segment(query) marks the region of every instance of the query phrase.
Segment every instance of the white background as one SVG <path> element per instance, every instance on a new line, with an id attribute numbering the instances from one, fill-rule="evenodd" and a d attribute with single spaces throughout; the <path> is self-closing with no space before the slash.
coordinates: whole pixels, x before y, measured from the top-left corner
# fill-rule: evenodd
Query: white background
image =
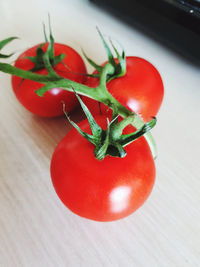
<path id="1" fill-rule="evenodd" d="M 48 13 L 50 13 L 53 27 L 54 36 L 57 42 L 66 43 L 81 53 L 81 48 L 100 65 L 106 58 L 105 52 L 96 30 L 97 25 L 105 35 L 118 40 L 125 48 L 127 55 L 133 55 L 142 57 L 150 61 L 159 71 L 163 79 L 165 90 L 165 98 L 159 114 L 157 126 L 152 132 L 156 140 L 158 149 L 156 184 L 148 201 L 137 211 L 132 215 L 122 220 L 108 223 L 99 223 L 84 219 L 72 213 L 60 202 L 52 186 L 49 171 L 49 166 L 52 153 L 56 145 L 67 132 L 69 127 L 64 118 L 52 119 L 47 120 L 33 116 L 18 103 L 11 89 L 10 79 L 9 75 L 0 73 L 0 266 L 7 267 L 52 267 L 79 267 L 126 266 L 147 267 L 195 267 L 200 266 L 200 158 L 200 128 L 199 124 L 200 106 L 200 70 L 136 30 L 113 17 L 109 14 L 84 0 L 36 0 L 32 1 L 24 0 L 0 0 L 0 40 L 12 36 L 19 36 L 21 40 L 16 40 L 6 48 L 5 52 L 14 50 L 19 53 L 35 44 L 43 41 L 42 22 L 48 23 Z M 81 119 L 78 111 L 72 117 L 76 120 Z M 89 73 L 93 69 L 86 62 Z"/>

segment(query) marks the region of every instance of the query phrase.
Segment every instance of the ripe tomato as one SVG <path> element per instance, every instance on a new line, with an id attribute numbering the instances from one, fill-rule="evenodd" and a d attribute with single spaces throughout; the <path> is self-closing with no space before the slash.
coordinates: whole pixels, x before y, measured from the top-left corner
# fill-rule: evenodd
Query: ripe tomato
<path id="1" fill-rule="evenodd" d="M 137 57 L 126 57 L 126 74 L 122 77 L 114 79 L 107 83 L 107 87 L 109 92 L 123 105 L 129 109 L 136 112 L 142 117 L 145 122 L 149 121 L 151 118 L 156 116 L 162 102 L 164 92 L 163 83 L 160 75 L 156 68 L 150 63 L 144 59 Z M 98 103 L 91 99 L 83 96 L 83 100 L 93 114 L 100 114 Z M 99 82 L 98 78 L 91 77 L 87 81 L 87 85 L 91 87 L 96 87 Z M 102 114 L 106 114 L 109 108 L 102 104 L 100 105 Z"/>
<path id="2" fill-rule="evenodd" d="M 73 128 L 57 146 L 52 157 L 51 164 L 51 175 L 53 184 L 58 196 L 65 205 L 72 211 L 80 216 L 97 221 L 113 221 L 128 216 L 141 206 L 148 197 L 153 187 L 155 179 L 155 167 L 152 155 L 146 140 L 142 137 L 138 139 L 126 147 L 127 155 L 125 158 L 118 158 L 109 156 L 105 157 L 102 161 L 98 161 L 93 155 L 94 146 L 82 136 Z M 78 123 L 82 130 L 91 134 L 87 119 Z M 104 130 L 106 126 L 106 120 L 105 116 L 98 116 L 94 118 Z M 136 129 L 131 126 L 127 126 L 124 133 L 129 133 Z"/>
<path id="3" fill-rule="evenodd" d="M 76 97 L 74 94 L 59 88 L 54 88 L 46 92 L 43 97 L 39 97 L 35 92 L 35 91 L 43 86 L 42 84 L 34 81 L 28 80 L 22 80 L 22 78 L 16 76 L 12 76 L 12 84 L 13 90 L 16 96 L 23 106 L 34 114 L 44 117 L 54 117 L 62 115 L 63 111 L 62 102 L 64 102 L 68 112 L 74 109 L 78 104 Z M 76 73 L 86 73 L 86 68 L 84 63 L 81 57 L 75 50 L 70 47 L 63 44 L 54 43 L 54 52 L 55 56 L 63 53 L 66 55 L 62 62 L 58 63 L 54 68 L 57 74 L 61 76 L 75 81 L 80 83 L 84 83 L 86 79 L 84 75 L 79 75 Z M 34 56 L 36 55 L 36 51 L 39 45 L 37 45 L 27 50 L 19 56 L 15 63 L 15 67 L 25 70 L 29 70 L 34 67 L 34 63 L 26 57 Z M 35 72 L 46 76 L 47 72 L 46 69 L 41 69 Z M 44 44 L 43 51 L 46 51 L 48 44 Z"/>

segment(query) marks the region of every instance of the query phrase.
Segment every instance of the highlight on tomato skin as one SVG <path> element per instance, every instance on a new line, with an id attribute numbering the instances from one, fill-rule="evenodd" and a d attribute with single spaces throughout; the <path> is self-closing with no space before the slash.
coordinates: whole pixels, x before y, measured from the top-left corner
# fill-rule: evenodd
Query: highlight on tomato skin
<path id="1" fill-rule="evenodd" d="M 13 90 L 17 98 L 22 105 L 28 110 L 34 114 L 38 116 L 45 117 L 55 117 L 63 115 L 63 103 L 65 103 L 66 108 L 67 112 L 69 112 L 76 108 L 79 105 L 77 99 L 74 94 L 65 90 L 58 88 L 54 88 L 46 92 L 43 97 L 39 97 L 35 92 L 35 91 L 43 86 L 41 83 L 21 78 L 13 75 L 11 81 Z M 61 76 L 72 80 L 81 83 L 85 83 L 86 79 L 85 73 L 87 73 L 85 64 L 83 60 L 79 54 L 72 48 L 64 44 L 54 43 L 54 47 L 55 57 L 63 53 L 66 55 L 63 60 L 54 67 L 55 72 Z M 29 70 L 34 67 L 34 63 L 26 57 L 36 56 L 36 51 L 39 46 L 37 45 L 27 50 L 18 57 L 14 65 L 14 66 L 24 70 Z M 34 72 L 44 75 L 48 74 L 47 73 L 46 69 L 41 69 Z M 47 42 L 42 48 L 45 52 L 47 50 L 48 44 Z"/>
<path id="2" fill-rule="evenodd" d="M 102 161 L 98 161 L 94 156 L 94 146 L 80 135 L 74 128 L 60 141 L 53 154 L 51 162 L 51 176 L 53 185 L 58 196 L 67 208 L 77 215 L 91 220 L 100 221 L 113 221 L 121 219 L 128 216 L 141 207 L 148 198 L 153 188 L 155 180 L 155 166 L 151 151 L 144 137 L 139 138 L 131 144 L 126 147 L 127 157 L 121 158 L 106 156 Z M 101 127 L 106 128 L 106 116 L 99 116 L 94 118 Z M 88 122 L 85 120 L 79 123 L 79 125 L 83 131 L 90 133 Z M 132 126 L 125 127 L 125 133 L 135 130 Z"/>
<path id="3" fill-rule="evenodd" d="M 107 87 L 109 92 L 124 106 L 140 115 L 142 119 L 146 122 L 150 120 L 153 117 L 157 116 L 157 112 L 158 113 L 163 100 L 164 92 L 164 88 L 162 79 L 158 71 L 151 63 L 144 59 L 139 57 L 127 56 L 126 59 L 126 74 L 123 76 L 112 80 L 107 83 Z M 99 105 L 98 103 L 91 99 L 83 96 L 83 100 L 90 110 L 92 114 L 100 114 Z M 87 80 L 86 84 L 91 87 L 96 87 L 99 83 L 98 78 L 91 77 Z M 101 102 L 100 106 L 101 110 L 101 114 L 105 115 L 111 112 L 110 110 L 108 113 L 108 108 L 103 104 Z M 96 74 L 97 70 L 93 73 Z M 102 66 L 106 64 L 104 63 Z"/>

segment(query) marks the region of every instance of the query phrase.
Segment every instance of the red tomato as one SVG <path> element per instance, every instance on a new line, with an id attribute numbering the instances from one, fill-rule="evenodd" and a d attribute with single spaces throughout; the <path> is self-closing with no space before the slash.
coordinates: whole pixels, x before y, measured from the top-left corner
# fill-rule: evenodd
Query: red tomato
<path id="1" fill-rule="evenodd" d="M 145 122 L 149 121 L 152 117 L 156 116 L 162 102 L 163 98 L 164 91 L 163 84 L 161 77 L 159 73 L 153 65 L 147 61 L 141 58 L 137 57 L 126 57 L 126 65 L 127 69 L 126 74 L 122 77 L 114 79 L 107 83 L 107 87 L 109 92 L 123 105 L 127 108 L 138 113 L 142 117 Z M 98 103 L 91 99 L 83 96 L 83 100 L 93 114 L 100 114 Z M 91 87 L 96 87 L 99 82 L 98 78 L 88 78 L 87 85 Z M 105 105 L 101 104 L 101 110 L 103 114 L 107 113 L 108 109 Z"/>
<path id="2" fill-rule="evenodd" d="M 105 157 L 102 161 L 98 161 L 93 155 L 94 146 L 82 136 L 73 128 L 57 146 L 52 157 L 51 164 L 51 175 L 53 184 L 58 196 L 65 205 L 73 212 L 83 217 L 98 221 L 111 221 L 123 218 L 131 214 L 143 204 L 151 193 L 155 179 L 155 167 L 152 155 L 146 140 L 142 137 L 138 139 L 126 147 L 127 155 L 125 158 L 118 158 L 109 156 Z M 86 133 L 91 133 L 87 119 L 78 124 Z M 105 116 L 99 116 L 95 118 L 98 124 L 105 129 L 106 125 L 106 120 Z M 132 126 L 127 126 L 124 133 L 129 133 L 135 130 Z"/>
<path id="3" fill-rule="evenodd" d="M 74 94 L 59 88 L 54 88 L 46 92 L 43 97 L 39 97 L 35 92 L 35 91 L 43 86 L 42 84 L 34 81 L 28 80 L 22 81 L 22 78 L 16 76 L 12 76 L 12 84 L 13 90 L 16 96 L 23 106 L 34 114 L 44 117 L 54 117 L 59 116 L 63 114 L 63 108 L 62 102 L 64 102 L 66 106 L 66 109 L 68 112 L 74 109 L 78 104 L 76 97 Z M 54 68 L 57 74 L 61 76 L 75 81 L 80 83 L 84 83 L 86 79 L 84 75 L 79 75 L 74 73 L 81 73 L 86 74 L 86 69 L 85 64 L 80 56 L 75 50 L 70 47 L 63 44 L 54 43 L 54 50 L 55 56 L 63 53 L 66 55 L 62 63 L 58 63 Z M 15 63 L 15 67 L 26 70 L 30 70 L 34 67 L 34 63 L 25 57 L 36 56 L 36 51 L 39 45 L 36 45 L 23 53 L 19 56 Z M 35 72 L 46 76 L 47 72 L 46 69 L 41 69 Z M 46 51 L 48 44 L 44 45 L 43 50 Z"/>

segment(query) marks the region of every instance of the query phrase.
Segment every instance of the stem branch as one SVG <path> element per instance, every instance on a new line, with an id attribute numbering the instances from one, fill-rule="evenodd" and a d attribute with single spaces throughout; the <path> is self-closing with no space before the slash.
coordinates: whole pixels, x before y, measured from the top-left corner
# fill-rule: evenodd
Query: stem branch
<path id="1" fill-rule="evenodd" d="M 56 75 L 52 75 L 51 71 L 46 75 L 42 75 L 20 69 L 6 63 L 0 63 L 0 71 L 4 72 L 9 74 L 18 76 L 24 79 L 27 79 L 43 83 L 45 86 L 35 92 L 41 97 L 44 93 L 52 88 L 57 87 L 61 88 L 65 90 L 73 92 L 74 89 L 77 94 L 84 95 L 93 99 L 99 102 L 101 102 L 113 109 L 114 106 L 119 115 L 125 118 L 130 115 L 134 116 L 132 124 L 137 129 L 141 128 L 144 124 L 143 120 L 139 117 L 136 113 L 129 110 L 119 103 L 108 91 L 106 87 L 106 78 L 108 74 L 112 75 L 114 72 L 114 68 L 112 64 L 108 63 L 104 66 L 101 72 L 99 85 L 95 89 L 87 86 L 65 78 Z M 150 132 L 149 132 L 144 135 L 149 145 L 151 150 L 154 157 L 156 157 L 156 149 L 155 142 Z"/>

